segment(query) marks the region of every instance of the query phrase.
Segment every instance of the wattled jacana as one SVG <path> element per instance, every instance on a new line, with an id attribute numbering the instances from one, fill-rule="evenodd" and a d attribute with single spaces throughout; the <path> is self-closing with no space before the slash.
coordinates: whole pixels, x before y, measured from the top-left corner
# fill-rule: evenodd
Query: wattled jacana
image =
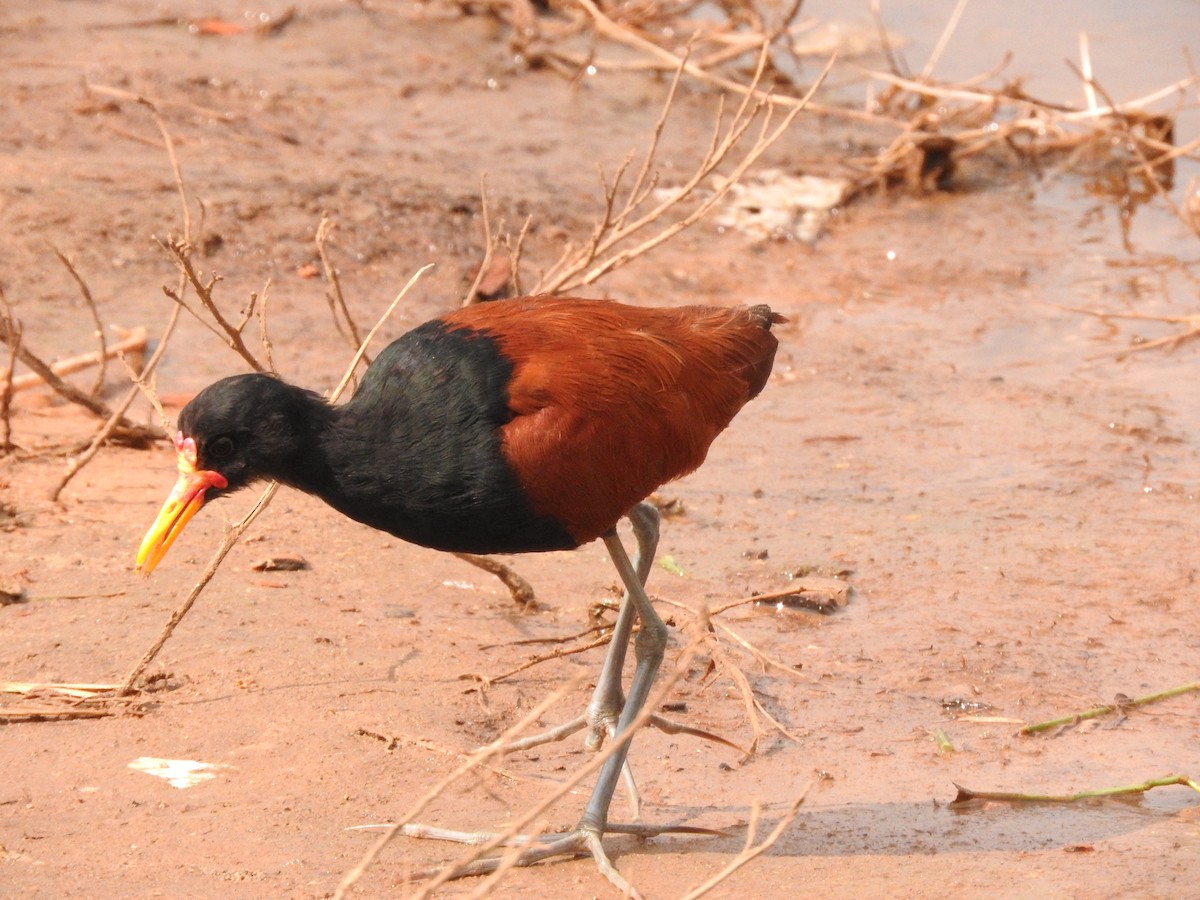
<path id="1" fill-rule="evenodd" d="M 202 503 L 260 480 L 273 479 L 319 497 L 346 516 L 411 542 L 441 550 L 484 554 L 566 550 L 602 538 L 627 590 L 588 713 L 594 727 L 622 730 L 639 714 L 663 656 L 667 631 L 643 591 L 658 536 L 658 514 L 643 501 L 655 488 L 700 466 L 711 443 L 746 402 L 761 391 L 770 373 L 778 343 L 769 328 L 786 320 L 766 307 L 643 309 L 609 301 L 530 297 L 472 306 L 429 321 L 393 342 L 372 362 L 350 402 L 332 407 L 316 394 L 262 374 L 232 375 L 203 390 L 182 410 L 175 440 L 180 478 L 138 552 L 137 569 L 149 574 Z M 606 760 L 576 832 L 525 852 L 520 865 L 563 852 L 590 851 L 608 876 L 628 888 L 609 864 L 599 843 L 629 743 Z M 622 698 L 621 673 L 635 613 L 641 623 L 628 699 Z M 623 516 L 630 517 L 640 550 L 631 564 L 615 531 Z"/>

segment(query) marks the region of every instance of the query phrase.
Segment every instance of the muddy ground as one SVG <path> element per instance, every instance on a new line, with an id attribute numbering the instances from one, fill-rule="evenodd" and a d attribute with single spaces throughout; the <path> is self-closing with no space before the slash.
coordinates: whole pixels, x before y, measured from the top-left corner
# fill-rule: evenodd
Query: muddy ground
<path id="1" fill-rule="evenodd" d="M 981 161 L 948 194 L 865 198 L 845 209 L 818 243 L 762 242 L 703 224 L 594 289 L 636 304 L 767 302 L 788 316 L 773 381 L 715 445 L 703 469 L 665 491 L 685 512 L 667 520 L 650 590 L 673 620 L 671 658 L 687 643 L 678 603 L 697 609 L 788 586 L 799 572 L 838 576 L 853 587 L 850 603 L 834 615 L 743 605 L 718 620 L 794 673 L 758 664 L 720 631 L 762 705 L 788 732 L 769 729 L 751 759 L 720 745 L 648 731 L 633 746 L 647 820 L 729 829 L 726 837 L 608 838 L 617 866 L 647 897 L 679 897 L 739 852 L 755 802 L 769 827 L 811 783 L 801 815 L 770 850 L 717 889 L 712 896 L 1176 897 L 1195 894 L 1200 870 L 1200 797 L 1185 787 L 1157 788 L 1138 799 L 1070 805 L 948 807 L 956 787 L 1060 794 L 1200 771 L 1196 694 L 1037 737 L 1017 737 L 1019 726 L 1196 680 L 1200 432 L 1195 347 L 1116 358 L 1114 352 L 1171 331 L 1156 322 L 1103 322 L 1066 307 L 1179 316 L 1195 312 L 1196 239 L 1156 203 L 1140 209 L 1131 247 L 1122 246 L 1118 205 L 1067 172 L 1049 178 Z M 91 350 L 94 323 L 51 245 L 69 255 L 92 289 L 104 326 L 163 328 L 176 272 L 152 237 L 180 231 L 182 218 L 166 152 L 147 109 L 88 83 L 154 98 L 174 139 L 201 233 L 197 263 L 222 275 L 218 298 L 235 311 L 270 278 L 269 322 L 278 369 L 318 391 L 333 387 L 350 353 L 330 322 L 322 278 L 307 278 L 320 213 L 337 221 L 331 251 L 355 316 L 371 323 L 418 266 L 436 263 L 386 328 L 390 337 L 457 303 L 483 246 L 478 183 L 486 171 L 493 214 L 512 223 L 533 215 L 529 261 L 543 266 L 597 214 L 596 162 L 609 169 L 643 145 L 665 94 L 665 81 L 639 73 L 568 80 L 512 64 L 502 27 L 485 19 L 314 2 L 279 34 L 201 37 L 174 23 L 184 4 L 11 3 L 0 16 L 2 115 L 0 279 L 31 349 L 49 359 Z M 600 650 L 531 668 L 482 692 L 469 674 L 500 675 L 539 649 L 517 642 L 576 634 L 616 580 L 601 547 L 509 560 L 537 589 L 537 610 L 520 612 L 497 582 L 451 557 L 404 545 L 286 490 L 239 545 L 150 669 L 161 687 L 123 715 L 93 720 L 7 723 L 0 728 L 0 895 L 26 897 L 327 897 L 375 839 L 363 826 L 392 821 L 439 779 L 558 686 L 584 678 L 542 721 L 560 723 L 582 708 Z M 20 395 L 11 422 L 18 451 L 0 459 L 2 575 L 24 581 L 25 601 L 0 607 L 0 681 L 117 682 L 134 665 L 253 495 L 231 498 L 200 515 L 150 581 L 133 576 L 132 555 L 175 475 L 169 448 L 105 450 L 52 504 L 45 499 L 67 464 L 59 448 L 89 438 L 95 420 L 39 390 Z M 514 756 L 445 792 L 422 817 L 449 828 L 495 828 L 519 815 L 587 759 L 577 739 Z M 677 717 L 746 745 L 755 734 L 733 678 L 698 659 L 673 690 Z M 188 319 L 173 338 L 157 378 L 162 393 L 182 397 L 242 365 L 211 333 Z M 716 103 L 708 90 L 687 85 L 664 141 L 663 181 L 682 179 L 707 139 Z M 851 123 L 806 116 L 768 160 L 794 169 L 879 139 Z M 508 873 L 501 896 L 615 896 L 583 859 Z M 411 868 L 455 857 L 445 844 L 397 840 L 358 884 L 358 896 L 402 895 Z M 183 790 L 129 767 L 142 756 L 216 763 L 215 778 Z M 576 792 L 546 814 L 549 829 L 571 826 L 587 794 Z M 305 557 L 309 571 L 264 574 L 251 566 L 283 553 Z M 212 3 L 205 12 L 241 21 L 242 7 Z M 477 889 L 469 880 L 443 890 L 450 897 Z M 125 389 L 114 366 L 108 398 Z"/>

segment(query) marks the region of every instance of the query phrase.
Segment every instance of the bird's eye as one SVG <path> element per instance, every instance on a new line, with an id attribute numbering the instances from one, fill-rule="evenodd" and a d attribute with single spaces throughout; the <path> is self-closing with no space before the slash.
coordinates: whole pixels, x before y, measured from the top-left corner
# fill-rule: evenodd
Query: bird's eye
<path id="1" fill-rule="evenodd" d="M 234 441 L 228 436 L 222 436 L 215 438 L 208 446 L 206 455 L 215 461 L 229 457 L 234 452 L 235 446 Z"/>

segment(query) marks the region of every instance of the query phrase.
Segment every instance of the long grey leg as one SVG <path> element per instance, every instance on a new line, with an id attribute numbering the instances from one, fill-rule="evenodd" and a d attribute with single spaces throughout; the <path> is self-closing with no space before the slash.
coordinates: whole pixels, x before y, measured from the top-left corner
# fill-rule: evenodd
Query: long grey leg
<path id="1" fill-rule="evenodd" d="M 585 746 L 592 750 L 599 749 L 607 735 L 615 733 L 618 720 L 625 703 L 621 682 L 622 673 L 636 610 L 636 603 L 631 603 L 631 589 L 627 580 L 626 588 L 613 630 L 608 651 L 591 700 L 585 714 L 589 730 Z M 638 591 L 644 597 L 644 587 L 651 569 L 659 538 L 659 513 L 652 505 L 643 502 L 634 507 L 628 514 L 638 546 L 637 558 L 630 568 L 635 573 Z M 613 548 L 607 535 L 604 539 L 611 557 Z M 618 542 L 622 555 L 628 563 L 623 546 Z"/>
<path id="2" fill-rule="evenodd" d="M 635 667 L 628 695 L 618 718 L 616 734 L 622 734 L 644 706 L 663 658 L 667 639 L 666 626 L 653 608 L 644 590 L 642 574 L 630 561 L 615 530 L 602 538 L 626 587 L 626 593 L 618 619 L 618 628 L 631 607 L 642 624 L 634 642 Z M 604 833 L 612 797 L 626 759 L 630 742 L 626 742 L 605 762 L 580 822 L 580 830 L 598 837 Z M 624 651 L 616 649 L 627 643 L 628 633 L 621 642 L 615 626 L 609 658 L 617 654 L 623 663 Z M 620 668 L 611 676 L 607 659 L 601 678 L 602 685 L 607 677 L 616 677 L 619 692 Z M 604 684 L 605 690 L 611 692 L 611 685 Z M 657 526 L 657 512 L 653 519 Z M 648 575 L 648 565 L 643 569 Z M 602 689 L 598 683 L 597 694 Z"/>
<path id="3" fill-rule="evenodd" d="M 626 589 L 612 635 L 611 644 L 587 714 L 592 738 L 599 734 L 598 744 L 611 727 L 615 735 L 624 734 L 645 704 L 665 653 L 667 628 L 650 603 L 644 588 L 657 546 L 659 515 L 654 508 L 643 502 L 629 512 L 638 546 L 638 557 L 632 563 L 614 529 L 602 538 Z M 630 742 L 626 742 L 605 761 L 576 830 L 521 852 L 514 864 L 523 867 L 553 856 L 590 852 L 602 874 L 628 897 L 641 898 L 635 888 L 614 868 L 600 841 L 608 827 L 608 815 L 616 785 L 626 767 Z M 634 642 L 635 667 L 627 699 L 622 696 L 621 675 L 635 615 L 642 625 Z M 515 862 L 506 856 L 480 860 L 459 870 L 459 876 L 490 873 Z M 460 841 L 464 836 L 416 825 L 408 826 L 416 836 L 448 837 Z M 674 829 L 621 826 L 623 832 L 651 835 Z M 489 835 L 465 835 L 470 842 L 486 839 Z M 583 716 L 574 728 L 583 727 Z"/>

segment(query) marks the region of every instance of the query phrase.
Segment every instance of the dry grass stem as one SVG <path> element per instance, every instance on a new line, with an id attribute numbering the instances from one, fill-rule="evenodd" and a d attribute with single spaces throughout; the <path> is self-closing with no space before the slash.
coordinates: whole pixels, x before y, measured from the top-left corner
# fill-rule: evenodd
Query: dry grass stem
<path id="1" fill-rule="evenodd" d="M 493 235 L 487 197 L 486 172 L 480 176 L 480 193 L 481 215 L 484 231 L 484 254 L 477 271 L 461 304 L 464 308 L 480 300 L 479 293 L 480 286 L 488 275 L 498 244 L 498 238 Z"/>
<path id="2" fill-rule="evenodd" d="M 96 455 L 123 420 L 124 414 L 140 392 L 150 396 L 152 406 L 157 411 L 163 436 L 170 433 L 169 425 L 156 396 L 146 389 L 146 380 L 156 367 L 164 354 L 170 338 L 179 320 L 180 310 L 177 305 L 173 309 L 152 356 L 143 362 L 140 372 L 134 372 L 121 351 L 117 351 L 128 372 L 132 385 L 106 422 L 93 436 L 86 448 L 72 458 L 64 475 L 50 493 L 50 500 L 56 503 L 67 485 Z M 141 342 L 144 349 L 145 341 L 144 335 Z"/>
<path id="3" fill-rule="evenodd" d="M 21 326 L 12 316 L 11 311 L 2 287 L 0 285 L 0 321 L 2 321 L 3 337 L 8 353 L 3 382 L 0 386 L 0 453 L 5 454 L 13 450 L 11 419 L 11 406 L 14 390 L 14 374 L 22 337 Z"/>
<path id="4" fill-rule="evenodd" d="M 147 332 L 144 327 L 138 327 L 127 333 L 115 343 L 106 347 L 103 351 L 96 351 L 80 354 L 56 361 L 50 365 L 51 371 L 60 376 L 71 374 L 101 363 L 101 352 L 105 360 L 110 360 L 126 353 L 138 354 L 145 351 L 148 341 Z M 44 380 L 35 373 L 28 373 L 5 381 L 10 384 L 15 393 L 45 385 Z"/>
<path id="5" fill-rule="evenodd" d="M 370 344 L 383 326 L 390 318 L 396 308 L 424 273 L 433 268 L 433 264 L 427 264 L 413 274 L 362 341 L 347 367 L 343 377 L 328 399 L 330 403 L 336 402 L 349 384 L 358 365 L 363 359 Z"/>
<path id="6" fill-rule="evenodd" d="M 454 552 L 453 555 L 465 562 L 497 577 L 507 588 L 513 601 L 523 608 L 532 610 L 535 606 L 535 593 L 531 584 L 511 567 L 493 558 L 469 553 Z"/>
<path id="7" fill-rule="evenodd" d="M 1162 778 L 1151 779 L 1139 784 L 1108 788 L 1094 789 L 1066 795 L 1054 795 L 1012 792 L 977 791 L 955 784 L 958 793 L 950 806 L 959 807 L 983 801 L 1018 803 L 1071 803 L 1106 798 L 1142 794 L 1154 788 L 1180 785 L 1188 787 L 1200 793 L 1200 783 L 1186 775 L 1170 775 Z"/>
<path id="8" fill-rule="evenodd" d="M 567 251 L 542 277 L 534 293 L 565 293 L 590 284 L 660 246 L 707 215 L 758 160 L 784 134 L 828 72 L 828 65 L 811 91 L 772 128 L 775 98 L 752 91 L 743 92 L 741 103 L 726 126 L 722 126 L 720 117 L 707 153 L 684 184 L 670 190 L 662 200 L 644 210 L 656 184 L 651 175 L 663 126 L 675 99 L 680 77 L 687 66 L 686 59 L 679 61 L 672 85 L 635 180 L 622 202 L 618 203 L 621 179 L 630 164 L 629 158 L 619 167 L 611 186 L 602 175 L 604 209 L 587 244 Z M 729 173 L 687 213 L 674 215 L 736 150 L 755 122 L 759 123 L 758 135 Z M 760 54 L 752 84 L 759 84 L 766 64 L 765 46 Z M 620 247 L 640 232 L 658 229 L 635 245 Z"/>
<path id="9" fill-rule="evenodd" d="M 413 804 L 398 823 L 391 825 L 362 858 L 359 863 L 345 874 L 334 894 L 335 900 L 345 896 L 347 891 L 358 881 L 386 846 L 418 815 L 450 786 L 482 764 L 495 757 L 502 755 L 505 747 L 514 738 L 536 723 L 544 713 L 575 688 L 575 683 L 561 687 L 546 697 L 517 722 L 507 729 L 491 743 L 477 749 L 445 777 L 438 782 Z"/>
<path id="10" fill-rule="evenodd" d="M 969 0 L 958 0 L 954 9 L 943 30 L 920 75 L 921 81 L 928 80 L 944 52 L 958 25 L 965 10 Z"/>
<path id="11" fill-rule="evenodd" d="M 191 261 L 191 246 L 186 240 L 174 237 L 157 240 L 161 247 L 166 251 L 197 295 L 205 314 L 194 308 L 186 301 L 182 293 L 164 286 L 163 292 L 181 306 L 199 322 L 220 338 L 256 372 L 266 371 L 266 367 L 246 345 L 242 332 L 253 313 L 255 304 L 253 300 L 243 312 L 242 319 L 237 325 L 228 320 L 214 302 L 212 290 L 221 279 L 219 275 L 213 274 L 206 280 L 202 279 Z"/>
<path id="12" fill-rule="evenodd" d="M 779 820 L 768 836 L 758 845 L 753 844 L 761 811 L 757 801 L 753 806 L 751 822 L 747 832 L 745 848 L 718 873 L 684 895 L 682 900 L 697 900 L 719 885 L 735 872 L 771 848 L 779 839 L 796 818 L 811 788 L 811 781 Z"/>
<path id="13" fill-rule="evenodd" d="M 1018 734 L 1026 736 L 1064 727 L 1074 726 L 1085 720 L 1096 718 L 1115 712 L 1121 712 L 1200 690 L 1200 682 L 1193 682 L 1134 699 L 1119 694 L 1114 704 L 1097 707 L 1078 713 L 1035 724 L 1026 725 L 1019 730 Z"/>
<path id="14" fill-rule="evenodd" d="M 326 295 L 332 317 L 336 328 L 349 342 L 352 348 L 358 348 L 362 342 L 356 322 L 350 312 L 342 290 L 339 275 L 329 256 L 328 247 L 329 238 L 336 225 L 327 213 L 323 213 L 317 227 L 315 243 L 326 281 L 329 287 Z"/>
<path id="15" fill-rule="evenodd" d="M 93 320 L 98 347 L 97 351 L 94 355 L 98 362 L 97 376 L 90 393 L 94 397 L 100 398 L 106 372 L 106 363 L 109 356 L 106 349 L 106 340 L 103 326 L 91 291 L 87 283 L 75 266 L 72 260 L 57 247 L 51 244 L 51 250 L 67 270 L 79 288 L 85 305 Z"/>

